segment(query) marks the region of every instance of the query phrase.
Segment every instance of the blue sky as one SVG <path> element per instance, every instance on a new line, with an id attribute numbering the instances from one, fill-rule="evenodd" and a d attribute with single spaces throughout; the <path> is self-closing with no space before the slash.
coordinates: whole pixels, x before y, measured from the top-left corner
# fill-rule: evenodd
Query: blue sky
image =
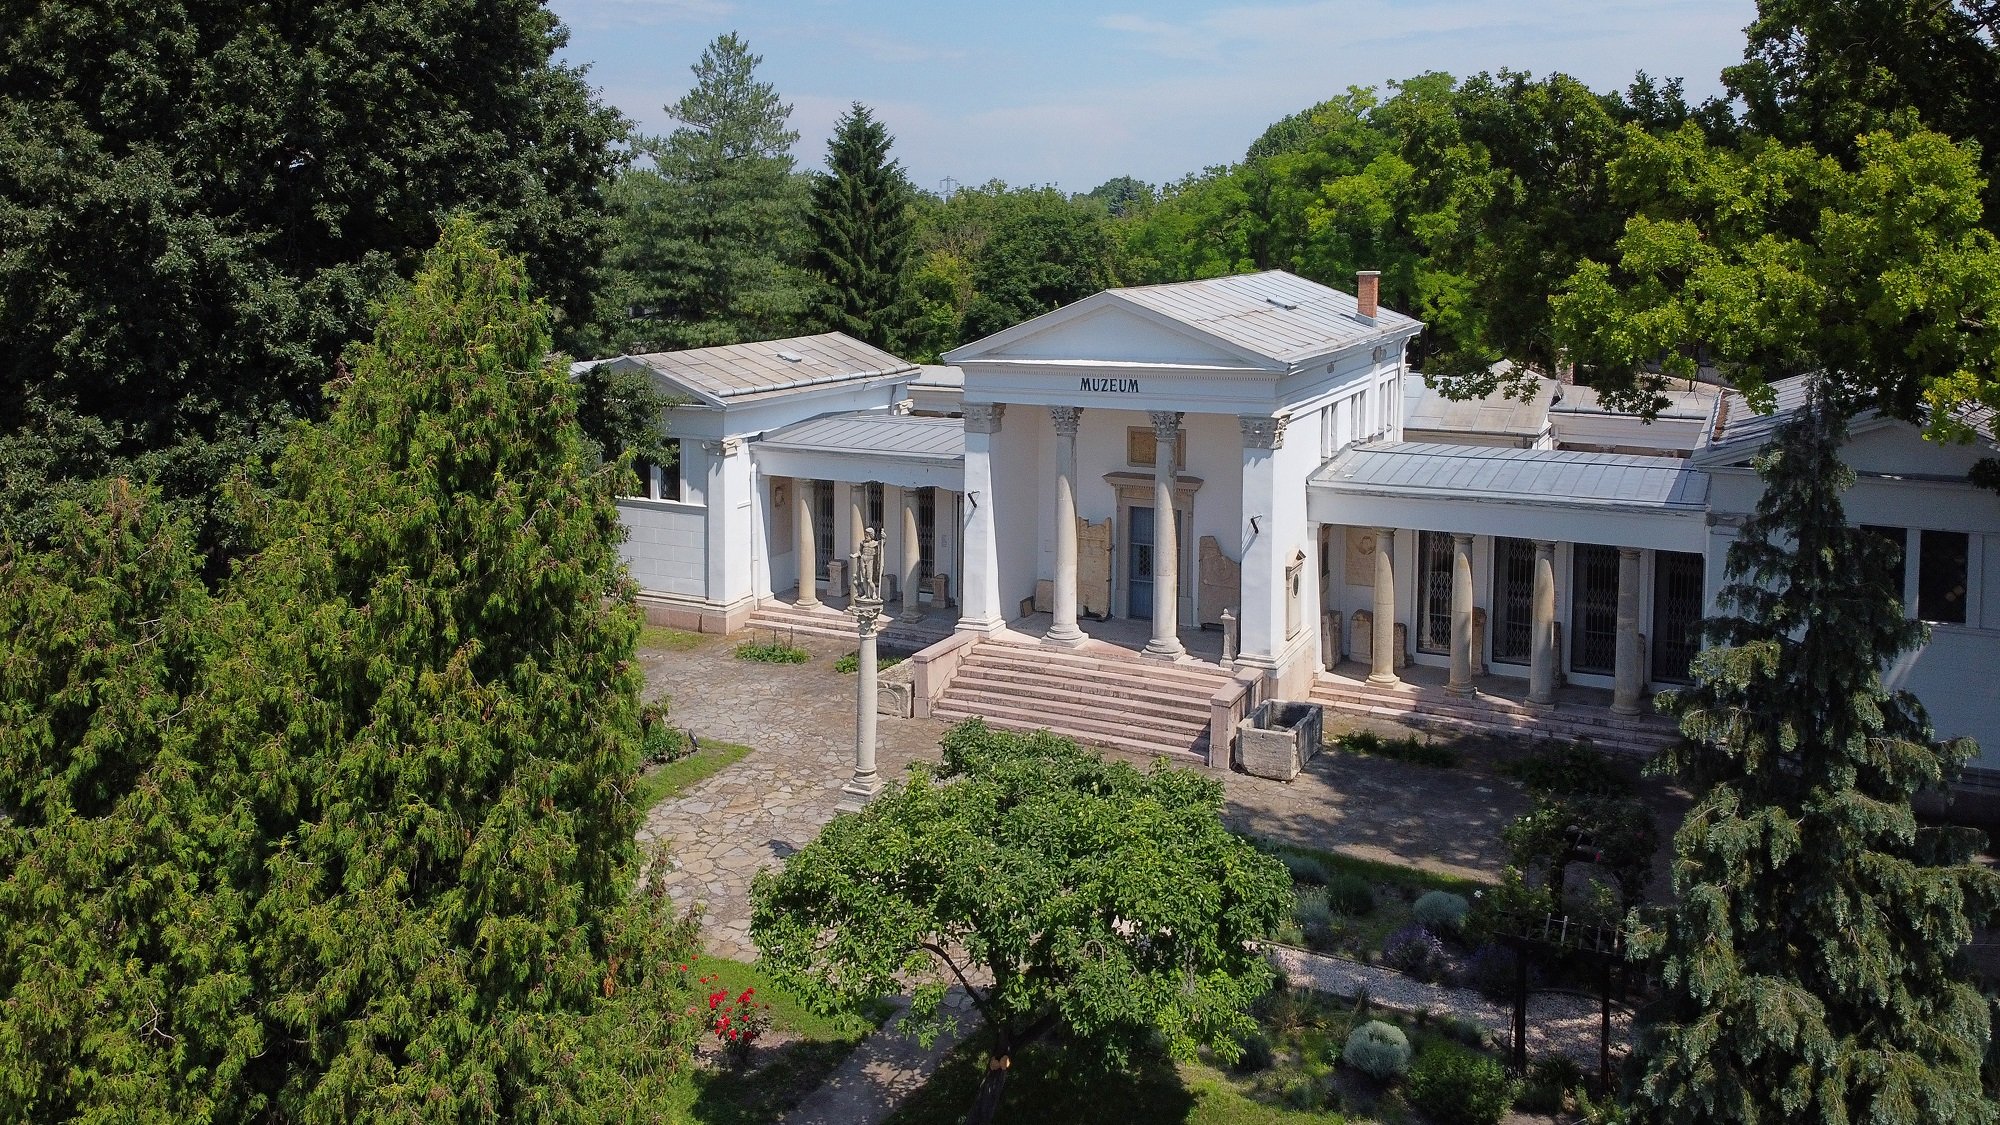
<path id="1" fill-rule="evenodd" d="M 816 166 L 834 119 L 854 100 L 871 105 L 897 137 L 896 153 L 919 185 L 934 190 L 947 175 L 959 182 L 1051 183 L 1079 192 L 1122 173 L 1157 183 L 1233 159 L 1271 122 L 1353 85 L 1373 85 L 1435 69 L 1461 75 L 1508 67 L 1536 72 L 1562 70 L 1600 89 L 1623 88 L 1636 70 L 1685 79 L 1691 98 L 1718 93 L 1720 69 L 1738 60 L 1755 0 L 1322 0 L 1318 2 L 1221 4 L 1160 0 L 1142 4 L 1021 0 L 1005 5 L 909 0 L 551 0 L 573 34 L 565 59 L 591 65 L 591 81 L 645 132 L 665 132 L 672 124 L 662 108 L 690 86 L 690 66 L 713 37 L 735 29 L 765 61 L 759 71 L 793 107 L 802 165 Z"/>

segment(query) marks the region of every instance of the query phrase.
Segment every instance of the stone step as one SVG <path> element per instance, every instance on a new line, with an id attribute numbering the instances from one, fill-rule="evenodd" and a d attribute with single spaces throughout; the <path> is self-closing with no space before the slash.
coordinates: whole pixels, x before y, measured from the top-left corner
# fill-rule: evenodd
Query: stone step
<path id="1" fill-rule="evenodd" d="M 1078 672 L 1090 672 L 1148 682 L 1184 685 L 1190 688 L 1205 688 L 1211 693 L 1229 680 L 1228 675 L 1211 666 L 1147 660 L 1135 657 L 1108 658 L 1053 646 L 1022 645 L 1003 642 L 994 642 L 980 646 L 975 656 L 980 659 L 1034 669 L 1045 673 L 1054 668 Z"/>
<path id="2" fill-rule="evenodd" d="M 1649 754 L 1668 744 L 1675 735 L 1671 728 L 1634 728 L 1595 716 L 1570 717 L 1532 713 L 1480 712 L 1475 709 L 1434 704 L 1387 695 L 1372 697 L 1364 693 L 1345 692 L 1338 694 L 1316 689 L 1312 699 L 1341 714 L 1358 714 L 1395 721 L 1413 719 L 1474 731 L 1493 731 L 1561 738 L 1588 737 L 1599 748 Z"/>
<path id="3" fill-rule="evenodd" d="M 1124 705 L 1151 705 L 1169 708 L 1188 708 L 1206 713 L 1209 699 L 1218 685 L 1198 684 L 1185 687 L 1108 672 L 1085 672 L 1080 675 L 1056 677 L 1047 670 L 1026 667 L 1019 663 L 991 661 L 982 655 L 975 655 L 962 666 L 959 677 L 974 676 L 1031 695 L 1060 686 L 1083 698 L 1113 699 Z"/>
<path id="4" fill-rule="evenodd" d="M 1147 756 L 1161 755 L 1193 762 L 1205 762 L 1205 736 L 1188 742 L 1161 739 L 1145 733 L 1131 731 L 1115 732 L 1102 729 L 1084 730 L 1065 724 L 1052 724 L 1045 716 L 1016 708 L 1001 709 L 989 708 L 968 709 L 950 702 L 949 694 L 933 708 L 933 716 L 952 722 L 977 717 L 996 728 L 1025 732 L 1048 730 L 1084 745 L 1113 748 Z"/>
<path id="5" fill-rule="evenodd" d="M 982 678 L 975 672 L 963 671 L 946 694 L 949 700 L 968 706 L 1000 708 L 1030 708 L 1048 715 L 1052 723 L 1058 719 L 1083 723 L 1105 722 L 1192 737 L 1207 729 L 1207 711 L 1190 708 L 1148 708 L 1106 704 L 1085 694 L 1048 691 L 1024 693 Z"/>

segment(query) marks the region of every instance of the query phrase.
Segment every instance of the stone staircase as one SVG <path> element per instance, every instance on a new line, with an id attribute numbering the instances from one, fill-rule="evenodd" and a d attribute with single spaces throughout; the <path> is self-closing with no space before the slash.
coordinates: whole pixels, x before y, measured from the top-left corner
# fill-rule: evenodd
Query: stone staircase
<path id="1" fill-rule="evenodd" d="M 1677 727 L 1665 717 L 1650 713 L 1629 717 L 1614 715 L 1603 705 L 1559 702 L 1555 711 L 1538 710 L 1505 696 L 1483 692 L 1469 697 L 1449 695 L 1437 687 L 1407 683 L 1386 687 L 1364 684 L 1342 677 L 1321 675 L 1310 696 L 1335 714 L 1357 715 L 1414 725 L 1464 731 L 1489 731 L 1535 738 L 1573 739 L 1585 736 L 1599 749 L 1651 755 L 1678 737 Z"/>
<path id="2" fill-rule="evenodd" d="M 1047 729 L 1083 744 L 1185 759 L 1205 760 L 1211 698 L 1228 677 L 1213 665 L 1173 664 L 1143 660 L 1112 645 L 1091 643 L 1078 650 L 991 638 L 973 647 L 932 709 L 932 716 L 952 722 L 978 716 L 994 727 L 1020 731 Z"/>
<path id="3" fill-rule="evenodd" d="M 789 602 L 770 601 L 756 609 L 748 619 L 745 628 L 754 638 L 776 634 L 781 641 L 792 634 L 842 638 L 852 643 L 857 640 L 855 620 L 842 609 L 823 603 L 809 609 Z M 892 602 L 886 606 L 878 622 L 878 644 L 912 652 L 919 650 L 951 635 L 956 622 L 955 611 L 931 612 L 920 622 L 906 623 L 895 618 L 901 604 Z"/>

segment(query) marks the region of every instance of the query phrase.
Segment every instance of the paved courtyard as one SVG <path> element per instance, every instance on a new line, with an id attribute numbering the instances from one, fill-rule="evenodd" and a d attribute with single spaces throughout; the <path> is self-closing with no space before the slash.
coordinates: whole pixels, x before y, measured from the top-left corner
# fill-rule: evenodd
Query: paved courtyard
<path id="1" fill-rule="evenodd" d="M 668 882 L 682 902 L 705 906 L 707 942 L 715 954 L 746 959 L 756 955 L 748 936 L 750 880 L 758 869 L 775 864 L 813 838 L 830 818 L 852 767 L 855 678 L 832 670 L 835 658 L 852 650 L 851 643 L 800 634 L 794 641 L 814 654 L 804 665 L 767 665 L 734 660 L 733 648 L 744 636 L 709 638 L 691 651 L 643 654 L 649 693 L 671 698 L 673 722 L 700 735 L 752 747 L 744 760 L 653 810 L 641 836 L 667 840 L 677 865 Z M 1494 775 L 1476 750 L 1466 769 L 1430 769 L 1387 759 L 1324 753 L 1294 782 L 1281 783 L 1220 771 L 1227 790 L 1225 817 L 1232 826 L 1255 835 L 1464 876 L 1497 879 L 1503 863 L 1499 830 L 1530 803 L 1517 786 Z M 885 778 L 900 777 L 909 761 L 936 758 L 943 722 L 883 718 L 880 722 L 879 768 Z M 1349 725 L 1330 714 L 1333 729 Z"/>

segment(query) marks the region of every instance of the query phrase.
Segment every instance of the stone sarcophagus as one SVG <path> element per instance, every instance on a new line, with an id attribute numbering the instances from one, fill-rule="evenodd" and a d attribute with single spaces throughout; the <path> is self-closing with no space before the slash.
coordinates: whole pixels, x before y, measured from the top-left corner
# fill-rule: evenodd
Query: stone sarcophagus
<path id="1" fill-rule="evenodd" d="M 1320 750 L 1323 736 L 1323 712 L 1317 704 L 1267 699 L 1237 725 L 1236 765 L 1253 776 L 1284 781 L 1292 780 Z"/>

